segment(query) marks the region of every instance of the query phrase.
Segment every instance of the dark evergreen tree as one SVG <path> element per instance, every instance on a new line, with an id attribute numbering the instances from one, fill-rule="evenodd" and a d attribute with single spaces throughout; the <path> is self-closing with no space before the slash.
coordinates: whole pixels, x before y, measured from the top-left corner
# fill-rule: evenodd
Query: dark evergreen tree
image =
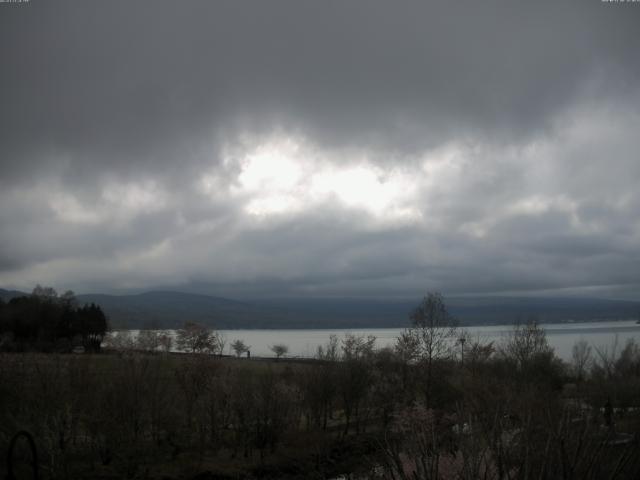
<path id="1" fill-rule="evenodd" d="M 75 345 L 82 345 L 88 351 L 98 351 L 108 328 L 107 318 L 101 308 L 94 304 L 78 307 L 72 292 L 69 291 L 59 298 L 53 288 L 37 286 L 31 296 L 15 297 L 6 304 L 0 305 L 0 336 L 3 340 L 0 344 L 0 348 L 20 351 L 31 350 L 44 351 L 69 350 Z"/>

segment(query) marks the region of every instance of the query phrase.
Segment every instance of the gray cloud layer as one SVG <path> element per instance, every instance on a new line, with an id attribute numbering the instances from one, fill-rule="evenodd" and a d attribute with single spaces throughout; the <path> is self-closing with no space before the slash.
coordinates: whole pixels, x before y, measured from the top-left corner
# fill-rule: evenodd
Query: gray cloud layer
<path id="1" fill-rule="evenodd" d="M 598 2 L 515 2 L 239 1 L 32 1 L 25 4 L 0 4 L 0 285 L 26 288 L 39 281 L 82 291 L 177 287 L 228 295 L 414 295 L 427 289 L 464 293 L 544 290 L 633 297 L 638 293 L 640 258 L 639 130 L 640 118 L 639 4 Z"/>

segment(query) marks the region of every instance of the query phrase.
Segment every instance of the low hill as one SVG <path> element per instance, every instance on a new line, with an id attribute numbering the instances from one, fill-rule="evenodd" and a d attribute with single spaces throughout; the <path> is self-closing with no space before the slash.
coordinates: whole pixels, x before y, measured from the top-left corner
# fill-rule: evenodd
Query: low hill
<path id="1" fill-rule="evenodd" d="M 27 295 L 27 293 L 15 290 L 10 290 L 0 289 L 0 297 L 4 302 L 8 302 L 11 298 Z"/>
<path id="2" fill-rule="evenodd" d="M 78 295 L 79 302 L 96 303 L 103 308 L 111 320 L 113 326 L 135 328 L 147 327 L 160 328 L 173 328 L 181 325 L 188 320 L 222 329 L 245 328 L 286 328 L 286 314 L 273 307 L 267 311 L 254 304 L 219 297 L 170 291 L 154 291 L 135 295 L 114 295 L 94 294 Z"/>
<path id="3" fill-rule="evenodd" d="M 299 328 L 376 328 L 408 326 L 410 313 L 420 299 L 400 300 L 384 299 L 324 298 L 279 299 L 243 301 L 204 295 L 170 291 L 152 291 L 144 293 L 131 295 L 86 294 L 77 296 L 79 303 L 96 303 L 102 307 L 114 328 L 175 328 L 189 320 L 222 329 Z M 452 315 L 463 325 L 508 324 L 534 317 L 543 322 L 587 321 L 637 318 L 640 311 L 640 302 L 583 298 L 484 297 L 447 297 L 447 304 Z M 0 289 L 0 298 L 6 300 L 26 293 Z"/>

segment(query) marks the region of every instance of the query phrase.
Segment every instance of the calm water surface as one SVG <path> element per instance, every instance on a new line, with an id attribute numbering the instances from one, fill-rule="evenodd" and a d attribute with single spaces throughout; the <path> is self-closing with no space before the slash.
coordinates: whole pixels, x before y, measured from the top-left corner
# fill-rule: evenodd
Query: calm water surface
<path id="1" fill-rule="evenodd" d="M 315 355 L 318 346 L 326 344 L 333 333 L 341 337 L 347 333 L 362 335 L 375 335 L 377 348 L 392 345 L 403 329 L 399 328 L 386 328 L 382 329 L 340 329 L 290 330 L 221 330 L 227 341 L 226 350 L 231 353 L 229 345 L 233 340 L 240 339 L 251 346 L 251 354 L 255 356 L 274 356 L 268 347 L 281 342 L 289 347 L 289 356 L 311 357 Z M 576 341 L 583 339 L 595 347 L 612 349 L 617 338 L 618 349 L 622 348 L 628 339 L 633 338 L 640 343 L 640 326 L 633 320 L 600 322 L 544 324 L 542 326 L 546 331 L 549 344 L 555 349 L 557 355 L 566 360 L 571 359 L 571 349 Z M 474 340 L 502 342 L 512 330 L 512 326 L 503 325 L 499 326 L 465 327 Z"/>
<path id="2" fill-rule="evenodd" d="M 331 335 L 337 335 L 340 339 L 347 333 L 366 336 L 371 335 L 376 336 L 376 347 L 380 348 L 393 345 L 403 328 L 383 328 L 381 329 L 314 329 L 264 330 L 219 330 L 226 340 L 225 354 L 234 354 L 229 345 L 238 338 L 250 347 L 252 356 L 268 357 L 274 356 L 270 348 L 273 344 L 286 344 L 289 349 L 288 357 L 314 357 L 318 347 L 327 343 Z M 570 361 L 572 347 L 578 340 L 584 340 L 594 347 L 602 350 L 606 349 L 610 352 L 614 347 L 619 352 L 624 346 L 628 339 L 634 339 L 640 344 L 640 325 L 636 324 L 636 320 L 623 320 L 617 321 L 574 323 L 553 323 L 540 325 L 545 329 L 548 341 L 560 358 Z M 505 341 L 513 330 L 513 326 L 505 325 L 485 326 L 464 327 L 474 341 L 485 343 L 493 342 L 497 345 Z M 169 330 L 174 336 L 176 330 Z M 137 329 L 131 332 L 137 334 Z"/>

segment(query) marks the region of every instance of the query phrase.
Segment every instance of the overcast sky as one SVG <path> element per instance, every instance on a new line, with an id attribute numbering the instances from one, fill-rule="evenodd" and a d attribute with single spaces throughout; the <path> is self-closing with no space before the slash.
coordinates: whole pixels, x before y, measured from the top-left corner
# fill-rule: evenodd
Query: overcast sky
<path id="1" fill-rule="evenodd" d="M 604 3 L 599 0 L 514 2 L 468 1 L 421 2 L 356 0 L 226 1 L 59 1 L 31 0 L 27 3 L 0 5 L 0 287 L 30 289 L 37 283 L 80 292 L 125 292 L 169 288 L 242 298 L 265 296 L 414 296 L 432 289 L 449 294 L 577 294 L 636 299 L 640 288 L 640 3 Z"/>

